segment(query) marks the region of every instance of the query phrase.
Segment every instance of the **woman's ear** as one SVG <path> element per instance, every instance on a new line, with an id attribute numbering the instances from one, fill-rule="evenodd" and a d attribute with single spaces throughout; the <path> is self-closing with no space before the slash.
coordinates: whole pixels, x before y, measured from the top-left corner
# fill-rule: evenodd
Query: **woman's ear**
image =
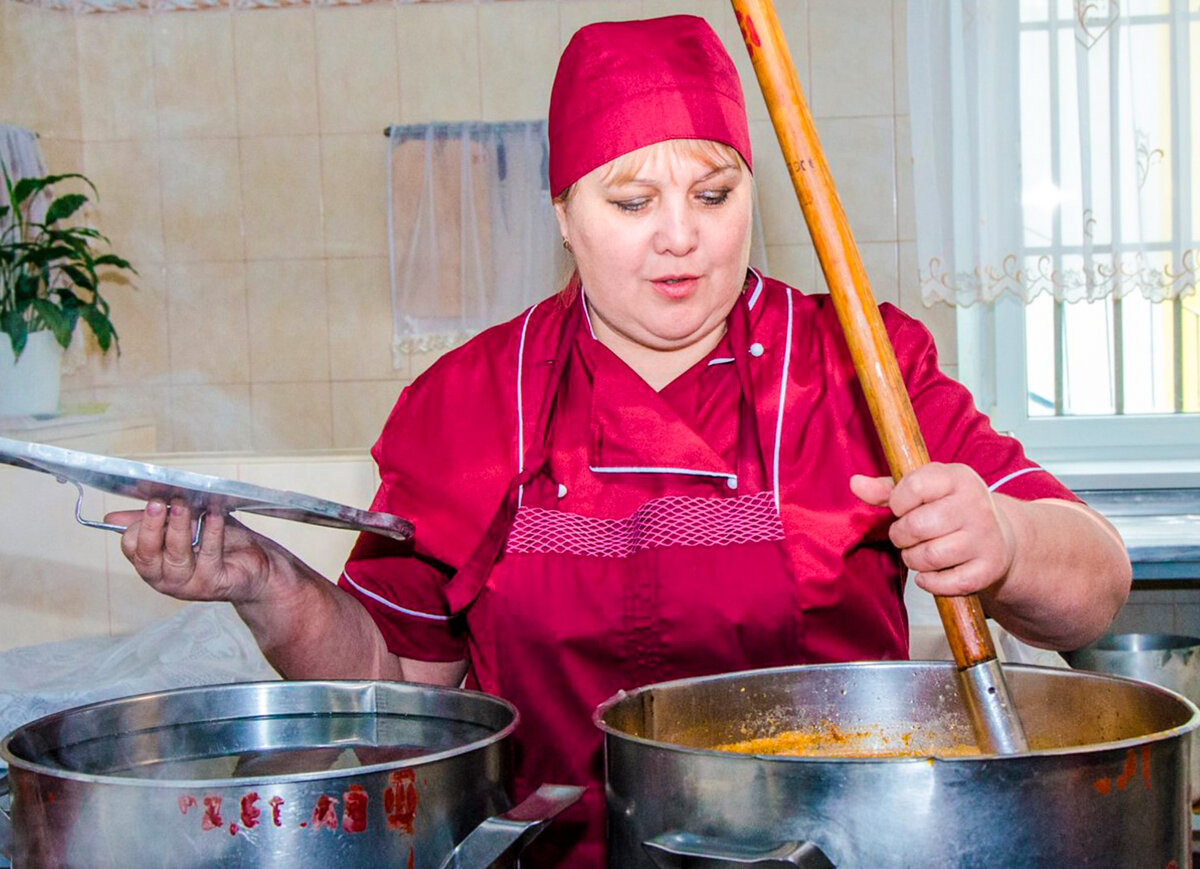
<path id="1" fill-rule="evenodd" d="M 566 211 L 567 205 L 564 200 L 555 200 L 553 203 L 556 218 L 559 225 L 560 233 L 564 241 L 569 241 L 568 226 L 568 219 Z"/>

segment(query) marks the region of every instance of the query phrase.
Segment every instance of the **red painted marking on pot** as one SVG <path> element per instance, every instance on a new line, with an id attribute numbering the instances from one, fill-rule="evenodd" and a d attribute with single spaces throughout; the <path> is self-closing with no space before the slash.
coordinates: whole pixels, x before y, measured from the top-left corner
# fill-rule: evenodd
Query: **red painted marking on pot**
<path id="1" fill-rule="evenodd" d="M 1115 783 L 1119 790 L 1124 790 L 1137 771 L 1137 765 L 1138 761 L 1137 754 L 1135 749 L 1128 749 L 1125 764 L 1122 772 L 1117 778 Z"/>
<path id="2" fill-rule="evenodd" d="M 216 796 L 203 796 L 204 812 L 201 822 L 201 829 L 207 831 L 222 828 L 223 822 L 220 813 L 220 808 L 222 801 L 222 796 L 216 795 Z"/>
<path id="3" fill-rule="evenodd" d="M 415 772 L 406 769 L 391 773 L 389 777 L 390 783 L 384 793 L 384 806 L 389 829 L 397 829 L 411 835 L 419 798 L 415 785 Z"/>
<path id="4" fill-rule="evenodd" d="M 46 799 L 48 803 L 54 803 L 56 800 L 55 794 L 51 791 L 46 792 Z"/>
<path id="5" fill-rule="evenodd" d="M 362 833 L 367 829 L 368 817 L 367 812 L 368 796 L 360 785 L 350 785 L 349 790 L 343 794 L 343 805 L 342 828 L 347 833 Z"/>
<path id="6" fill-rule="evenodd" d="M 261 814 L 261 810 L 255 805 L 259 798 L 258 792 L 249 792 L 242 797 L 240 803 L 240 818 L 242 826 L 247 829 L 252 829 L 258 825 Z"/>
<path id="7" fill-rule="evenodd" d="M 410 845 L 410 849 L 407 862 L 407 869 L 414 869 L 415 865 L 415 855 L 414 850 Z"/>
<path id="8" fill-rule="evenodd" d="M 186 815 L 189 809 L 195 807 L 197 804 L 195 797 L 191 795 L 183 795 L 178 797 L 178 804 L 181 814 Z"/>
<path id="9" fill-rule="evenodd" d="M 277 827 L 281 827 L 281 817 L 280 808 L 285 802 L 282 798 L 276 795 L 271 798 L 268 803 L 271 807 L 273 824 Z"/>
<path id="10" fill-rule="evenodd" d="M 323 794 L 318 799 L 311 816 L 311 824 L 314 830 L 322 827 L 332 830 L 337 830 L 338 824 L 337 805 L 339 801 Z"/>
<path id="11" fill-rule="evenodd" d="M 231 836 L 235 836 L 239 829 L 236 823 L 231 822 L 229 825 L 229 832 Z"/>
<path id="12" fill-rule="evenodd" d="M 1108 795 L 1111 791 L 1111 780 L 1108 778 L 1102 778 L 1093 782 L 1093 787 L 1100 795 Z"/>
<path id="13" fill-rule="evenodd" d="M 1178 861 L 1174 860 L 1170 860 L 1164 869 L 1179 869 Z"/>

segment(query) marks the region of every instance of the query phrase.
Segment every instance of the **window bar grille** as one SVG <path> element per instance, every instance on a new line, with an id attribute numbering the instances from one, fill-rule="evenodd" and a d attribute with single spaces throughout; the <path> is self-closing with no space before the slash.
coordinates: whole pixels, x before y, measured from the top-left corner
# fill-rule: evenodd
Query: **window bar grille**
<path id="1" fill-rule="evenodd" d="M 1111 373 L 1114 395 L 1114 411 L 1117 416 L 1125 413 L 1125 396 L 1126 376 L 1124 346 L 1124 308 L 1120 293 L 1123 274 L 1117 267 L 1122 247 L 1121 171 L 1122 162 L 1119 158 L 1121 145 L 1120 136 L 1121 123 L 1120 74 L 1120 39 L 1123 34 L 1119 25 L 1111 28 L 1108 35 L 1109 145 L 1110 153 L 1118 158 L 1110 161 L 1113 180 L 1109 188 L 1110 212 L 1113 216 L 1110 240 L 1115 284 L 1109 307 L 1113 325 L 1112 336 L 1113 368 Z"/>
<path id="2" fill-rule="evenodd" d="M 1170 9 L 1170 47 L 1171 113 L 1174 154 L 1171 164 L 1175 189 L 1180 192 L 1174 204 L 1172 258 L 1174 262 L 1183 262 L 1183 255 L 1190 245 L 1195 227 L 1191 226 L 1192 195 L 1193 189 L 1191 174 L 1191 125 L 1183 122 L 1196 109 L 1191 104 L 1191 60 L 1188 45 L 1192 23 L 1200 24 L 1200 5 L 1189 15 L 1188 3 L 1183 0 L 1173 0 Z M 1182 298 L 1177 294 L 1172 303 L 1173 326 L 1172 337 L 1173 409 L 1175 413 L 1183 413 L 1185 409 L 1184 308 Z"/>
<path id="3" fill-rule="evenodd" d="M 1050 85 L 1050 149 L 1052 182 L 1057 189 L 1062 189 L 1061 160 L 1059 82 L 1059 56 L 1058 45 L 1061 26 L 1056 3 L 1048 0 L 1048 41 Z M 1066 322 L 1064 303 L 1056 298 L 1054 304 L 1053 327 L 1055 376 L 1054 381 L 1054 416 L 1063 416 L 1065 408 L 1066 360 L 1065 346 Z M 1052 233 L 1053 269 L 1055 274 L 1062 274 L 1062 231 L 1061 208 L 1055 208 L 1052 223 Z"/>

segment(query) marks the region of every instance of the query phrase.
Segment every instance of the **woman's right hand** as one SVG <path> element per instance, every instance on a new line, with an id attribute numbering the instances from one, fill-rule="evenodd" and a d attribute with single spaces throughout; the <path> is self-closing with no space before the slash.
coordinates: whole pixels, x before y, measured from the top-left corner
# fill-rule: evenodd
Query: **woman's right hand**
<path id="1" fill-rule="evenodd" d="M 198 547 L 193 551 L 192 543 L 196 516 L 186 503 L 178 500 L 169 505 L 156 498 L 148 502 L 143 511 L 121 511 L 108 514 L 104 521 L 127 526 L 121 537 L 122 552 L 142 578 L 157 591 L 182 600 L 246 603 L 260 599 L 265 591 L 276 546 L 218 510 L 206 513 Z"/>

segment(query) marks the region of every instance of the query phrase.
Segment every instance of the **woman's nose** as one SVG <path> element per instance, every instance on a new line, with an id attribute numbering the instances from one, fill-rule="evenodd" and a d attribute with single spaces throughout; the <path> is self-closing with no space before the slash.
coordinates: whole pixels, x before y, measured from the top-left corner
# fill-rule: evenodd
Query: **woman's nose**
<path id="1" fill-rule="evenodd" d="M 664 201 L 663 206 L 659 211 L 659 218 L 654 238 L 655 253 L 679 256 L 685 255 L 694 249 L 698 241 L 698 227 L 688 203 L 671 198 Z"/>

